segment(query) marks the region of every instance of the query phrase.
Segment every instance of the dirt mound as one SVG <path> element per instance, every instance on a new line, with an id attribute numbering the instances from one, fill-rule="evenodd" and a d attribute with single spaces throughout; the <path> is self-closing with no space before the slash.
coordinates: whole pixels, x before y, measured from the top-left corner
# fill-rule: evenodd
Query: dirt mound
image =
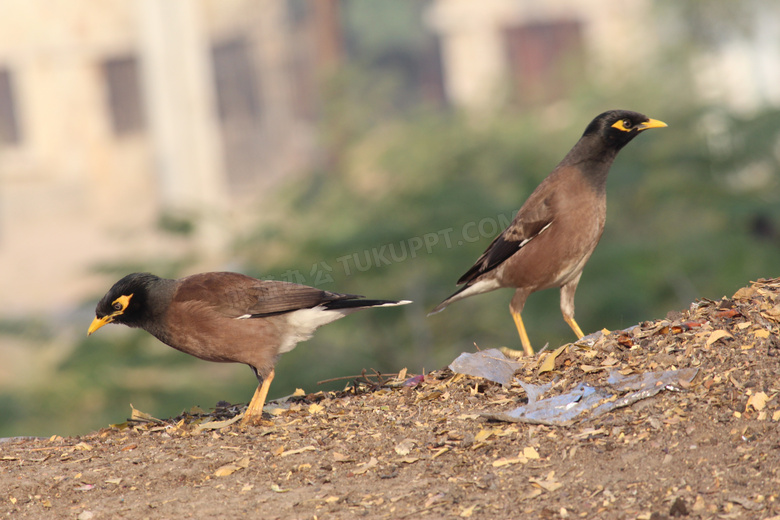
<path id="1" fill-rule="evenodd" d="M 421 376 L 363 377 L 346 392 L 314 394 L 290 398 L 264 424 L 242 430 L 235 421 L 241 408 L 225 404 L 209 415 L 195 411 L 163 422 L 136 412 L 133 420 L 79 438 L 7 439 L 0 446 L 0 514 L 12 518 L 232 518 L 242 515 L 258 518 L 413 518 L 417 517 L 530 518 L 780 518 L 780 279 L 761 280 L 720 301 L 699 300 L 688 310 L 623 331 L 606 332 L 557 350 L 522 360 L 509 387 L 446 369 Z M 657 382 L 663 389 L 594 417 L 595 405 L 562 426 L 488 420 L 483 414 L 498 415 L 528 403 L 530 384 L 544 392 L 535 402 L 569 394 L 580 385 L 610 390 L 597 405 L 619 401 L 631 392 L 617 387 L 611 377 L 662 373 L 690 368 L 695 377 L 672 384 Z"/>

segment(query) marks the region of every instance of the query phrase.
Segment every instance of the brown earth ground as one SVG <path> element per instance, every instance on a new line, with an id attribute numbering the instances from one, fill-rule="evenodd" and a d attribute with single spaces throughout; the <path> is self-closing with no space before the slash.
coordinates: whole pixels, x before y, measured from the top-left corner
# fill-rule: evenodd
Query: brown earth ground
<path id="1" fill-rule="evenodd" d="M 300 519 L 369 517 L 374 519 L 431 518 L 561 518 L 660 519 L 670 517 L 780 519 L 780 279 L 759 281 L 718 302 L 699 300 L 688 310 L 628 330 L 597 335 L 593 340 L 569 345 L 555 356 L 548 352 L 524 360 L 511 387 L 443 370 L 417 377 L 374 377 L 356 381 L 350 391 L 297 396 L 259 425 L 243 429 L 231 420 L 242 408 L 226 406 L 210 414 L 196 412 L 160 422 L 135 412 L 135 419 L 79 438 L 7 439 L 0 443 L 0 515 L 9 518 L 271 518 Z M 568 427 L 489 421 L 479 414 L 512 410 L 528 400 L 517 379 L 536 384 L 555 382 L 548 395 L 562 394 L 580 381 L 603 387 L 611 370 L 626 375 L 678 368 L 699 369 L 692 382 L 594 418 L 586 416 Z"/>

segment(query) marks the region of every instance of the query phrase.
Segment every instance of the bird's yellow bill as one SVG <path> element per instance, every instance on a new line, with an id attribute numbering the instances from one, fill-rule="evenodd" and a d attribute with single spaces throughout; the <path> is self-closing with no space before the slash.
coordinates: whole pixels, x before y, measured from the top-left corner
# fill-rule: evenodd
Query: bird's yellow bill
<path id="1" fill-rule="evenodd" d="M 660 120 L 653 119 L 649 119 L 644 122 L 639 124 L 638 127 L 641 130 L 655 128 L 661 128 L 669 126 Z"/>
<path id="2" fill-rule="evenodd" d="M 90 335 L 100 328 L 109 323 L 113 322 L 113 316 L 108 315 L 101 318 L 95 317 L 92 322 L 88 329 L 88 336 Z"/>

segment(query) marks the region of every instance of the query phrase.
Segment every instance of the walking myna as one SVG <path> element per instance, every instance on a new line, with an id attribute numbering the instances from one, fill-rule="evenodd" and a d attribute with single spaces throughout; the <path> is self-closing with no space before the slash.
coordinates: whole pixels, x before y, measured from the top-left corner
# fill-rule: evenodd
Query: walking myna
<path id="1" fill-rule="evenodd" d="M 107 323 L 117 323 L 145 330 L 169 346 L 207 361 L 243 363 L 249 365 L 258 379 L 259 385 L 245 413 L 242 423 L 247 424 L 260 418 L 274 373 L 274 366 L 280 354 L 290 351 L 300 342 L 309 339 L 317 328 L 363 308 L 403 305 L 410 301 L 366 300 L 360 296 L 335 293 L 289 282 L 260 280 L 236 273 L 226 272 L 209 272 L 178 279 L 164 279 L 148 273 L 133 273 L 119 280 L 97 304 L 95 317 L 88 330 L 88 336 Z"/>
<path id="2" fill-rule="evenodd" d="M 564 319 L 580 339 L 584 334 L 574 319 L 574 295 L 584 267 L 594 250 L 603 232 L 606 214 L 606 179 L 618 151 L 645 129 L 667 127 L 665 123 L 633 111 L 615 110 L 600 114 L 587 127 L 582 137 L 556 167 L 531 194 L 509 226 L 491 243 L 479 259 L 456 283 L 462 287 L 436 307 L 430 314 L 438 313 L 453 301 L 502 288 L 516 288 L 510 307 L 525 353 L 531 356 L 533 351 L 520 314 L 530 293 L 556 287 L 561 288 L 561 309 Z"/>

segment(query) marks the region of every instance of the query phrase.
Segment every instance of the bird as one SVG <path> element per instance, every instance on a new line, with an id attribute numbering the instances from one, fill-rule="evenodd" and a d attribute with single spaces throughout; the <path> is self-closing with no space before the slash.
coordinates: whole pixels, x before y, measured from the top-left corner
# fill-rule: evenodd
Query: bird
<path id="1" fill-rule="evenodd" d="M 539 184 L 519 210 L 512 222 L 492 242 L 474 264 L 456 283 L 462 287 L 435 307 L 428 315 L 436 314 L 455 301 L 501 288 L 514 288 L 515 292 L 509 306 L 526 356 L 534 353 L 521 315 L 528 296 L 534 292 L 550 288 L 560 288 L 560 309 L 565 320 L 579 339 L 585 336 L 574 318 L 574 295 L 584 267 L 602 236 L 606 218 L 606 183 L 609 170 L 619 151 L 639 134 L 647 129 L 667 127 L 666 123 L 637 112 L 625 110 L 611 110 L 600 114 L 589 123 L 580 139 L 548 176 Z M 516 350 L 505 349 L 515 358 L 523 355 Z"/>
<path id="2" fill-rule="evenodd" d="M 336 293 L 285 281 L 262 280 L 232 272 L 207 272 L 176 279 L 162 278 L 149 273 L 132 273 L 117 281 L 97 304 L 94 318 L 87 332 L 88 337 L 106 324 L 113 323 L 143 329 L 170 347 L 207 361 L 243 363 L 249 365 L 258 380 L 258 386 L 242 420 L 242 425 L 254 424 L 261 418 L 269 387 L 275 375 L 274 367 L 279 356 L 294 349 L 299 342 L 309 339 L 317 328 L 359 310 L 372 307 L 386 307 L 409 304 L 409 300 L 370 300 L 356 295 Z"/>

